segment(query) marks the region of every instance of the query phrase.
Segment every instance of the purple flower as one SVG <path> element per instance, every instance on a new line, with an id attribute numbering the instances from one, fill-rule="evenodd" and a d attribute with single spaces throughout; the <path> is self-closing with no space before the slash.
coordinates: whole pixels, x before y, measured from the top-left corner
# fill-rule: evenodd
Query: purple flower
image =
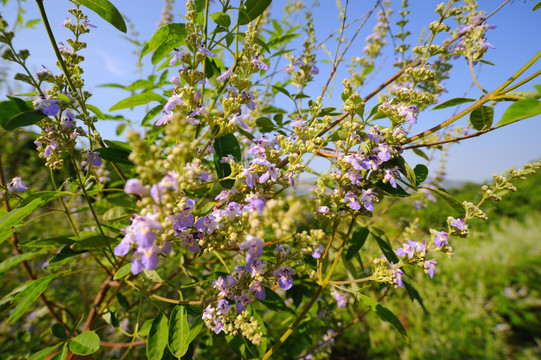
<path id="1" fill-rule="evenodd" d="M 177 105 L 180 106 L 182 106 L 184 102 L 180 96 L 175 93 L 173 93 L 166 104 L 163 108 L 164 111 L 167 112 L 171 111 L 175 109 Z"/>
<path id="2" fill-rule="evenodd" d="M 57 115 L 60 111 L 60 107 L 58 103 L 60 101 L 57 99 L 51 99 L 49 95 L 46 98 L 43 94 L 39 94 L 37 99 L 33 103 L 35 110 L 41 110 L 45 115 L 49 116 L 53 116 Z"/>
<path id="3" fill-rule="evenodd" d="M 168 114 L 165 112 L 163 112 L 165 115 L 159 119 L 158 120 L 155 124 L 156 126 L 160 126 L 164 124 L 166 124 L 170 122 L 173 115 L 174 114 Z"/>
<path id="4" fill-rule="evenodd" d="M 427 271 L 431 279 L 433 279 L 434 275 L 435 268 L 438 264 L 436 261 L 432 259 L 432 260 L 425 261 L 425 269 L 427 269 Z"/>
<path id="5" fill-rule="evenodd" d="M 259 183 L 262 184 L 266 182 L 269 178 L 274 182 L 277 180 L 280 173 L 278 169 L 277 169 L 273 166 L 271 166 L 268 170 L 268 171 L 261 175 L 259 179 Z"/>
<path id="6" fill-rule="evenodd" d="M 326 206 L 321 206 L 318 208 L 318 212 L 324 214 L 325 214 L 329 213 L 330 209 Z"/>
<path id="7" fill-rule="evenodd" d="M 396 252 L 396 255 L 403 257 L 407 255 L 410 259 L 414 257 L 415 250 L 418 244 L 417 242 L 410 240 L 408 240 L 408 242 L 403 244 L 403 247 L 398 249 Z"/>
<path id="8" fill-rule="evenodd" d="M 403 283 L 402 278 L 404 275 L 403 271 L 400 270 L 400 269 L 396 269 L 393 271 L 394 277 L 395 275 L 396 282 L 398 286 L 403 288 Z"/>
<path id="9" fill-rule="evenodd" d="M 437 247 L 441 247 L 447 244 L 448 244 L 448 240 L 449 234 L 443 231 L 437 231 L 436 233 L 435 231 L 434 243 Z"/>
<path id="10" fill-rule="evenodd" d="M 365 209 L 371 212 L 374 210 L 374 206 L 373 202 L 376 198 L 376 194 L 372 189 L 368 189 L 368 190 L 363 189 L 361 197 L 359 199 L 360 202 L 362 202 Z"/>
<path id="11" fill-rule="evenodd" d="M 399 115 L 401 116 L 405 116 L 406 121 L 407 121 L 412 124 L 416 124 L 417 122 L 416 115 L 417 115 L 419 111 L 417 107 L 413 105 L 407 107 L 403 106 L 399 106 Z"/>
<path id="12" fill-rule="evenodd" d="M 15 191 L 20 192 L 26 190 L 27 188 L 25 184 L 21 179 L 21 177 L 14 177 L 11 181 L 7 186 L 8 193 L 9 192 L 13 192 Z"/>
<path id="13" fill-rule="evenodd" d="M 396 166 L 392 168 L 388 168 L 384 169 L 384 180 L 389 182 L 393 188 L 397 188 L 396 180 L 399 175 L 398 168 L 397 166 Z"/>
<path id="14" fill-rule="evenodd" d="M 278 282 L 279 286 L 284 290 L 288 290 L 292 287 L 293 283 L 293 279 L 291 276 L 296 273 L 295 272 L 292 268 L 285 266 L 283 266 L 278 269 L 274 271 L 273 275 L 277 277 L 279 277 Z"/>
<path id="15" fill-rule="evenodd" d="M 260 258 L 259 258 L 249 265 L 249 267 L 251 270 L 251 276 L 254 277 L 258 274 L 263 274 L 264 272 L 264 270 L 263 269 L 267 267 L 267 264 L 262 262 Z"/>
<path id="16" fill-rule="evenodd" d="M 181 51 L 180 49 L 175 48 L 174 50 L 176 51 L 175 55 L 172 57 L 169 63 L 169 66 L 173 66 L 187 54 L 185 51 Z"/>
<path id="17" fill-rule="evenodd" d="M 301 119 L 303 118 L 297 117 L 295 121 L 292 124 L 291 122 L 291 127 L 300 129 L 305 125 L 305 121 Z"/>
<path id="18" fill-rule="evenodd" d="M 207 49 L 202 45 L 201 44 L 198 48 L 198 51 L 203 54 L 207 56 L 213 57 L 217 57 L 217 54 Z"/>
<path id="19" fill-rule="evenodd" d="M 221 299 L 218 303 L 217 307 L 218 311 L 217 313 L 222 315 L 227 316 L 232 305 L 229 304 L 227 300 L 223 299 Z"/>
<path id="20" fill-rule="evenodd" d="M 374 149 L 374 151 L 378 152 L 378 155 L 377 155 L 380 160 L 384 162 L 388 161 L 391 157 L 391 148 L 386 144 L 388 143 L 383 143 Z"/>
<path id="21" fill-rule="evenodd" d="M 254 236 L 248 234 L 246 236 L 247 240 L 239 245 L 239 249 L 242 251 L 246 251 L 246 261 L 248 265 L 252 263 L 263 254 L 263 248 L 265 244 L 262 240 Z"/>
<path id="22" fill-rule="evenodd" d="M 204 309 L 202 313 L 202 319 L 204 320 L 208 319 L 209 320 L 213 320 L 215 315 L 214 316 L 214 312 L 217 310 L 210 305 L 208 305 L 207 308 Z"/>
<path id="23" fill-rule="evenodd" d="M 228 294 L 228 284 L 226 280 L 221 276 L 219 276 L 218 279 L 212 282 L 214 288 L 220 291 L 219 294 L 219 296 L 227 296 Z"/>
<path id="24" fill-rule="evenodd" d="M 355 210 L 359 210 L 361 207 L 359 203 L 356 199 L 356 195 L 352 192 L 348 192 L 345 196 L 343 200 L 343 202 L 347 203 L 347 204 L 351 209 Z"/>
<path id="25" fill-rule="evenodd" d="M 450 225 L 460 230 L 463 230 L 467 228 L 467 224 L 466 224 L 465 220 L 458 218 L 460 219 L 455 219 L 452 217 L 450 217 L 451 223 L 450 221 Z"/>
<path id="26" fill-rule="evenodd" d="M 252 283 L 249 290 L 249 294 L 254 293 L 255 297 L 260 300 L 264 300 L 265 298 L 265 289 L 261 284 L 259 281 L 256 281 Z"/>
<path id="27" fill-rule="evenodd" d="M 241 206 L 235 202 L 231 202 L 226 205 L 226 206 L 224 210 L 226 215 L 228 216 L 230 221 L 234 220 L 242 214 L 243 210 L 242 206 Z"/>
<path id="28" fill-rule="evenodd" d="M 66 116 L 61 118 L 60 124 L 64 130 L 66 130 L 70 129 L 75 126 L 74 119 L 75 121 L 75 114 L 74 114 L 69 111 L 66 112 Z"/>
<path id="29" fill-rule="evenodd" d="M 132 194 L 136 195 L 143 196 L 147 195 L 149 193 L 148 189 L 145 188 L 141 180 L 139 179 L 128 179 L 126 182 L 124 191 L 128 194 Z"/>
<path id="30" fill-rule="evenodd" d="M 217 81 L 222 82 L 229 78 L 233 75 L 233 72 L 231 68 L 226 68 L 226 71 L 216 78 Z"/>
<path id="31" fill-rule="evenodd" d="M 269 69 L 269 66 L 263 62 L 258 59 L 259 56 L 257 55 L 252 58 L 252 63 L 257 66 L 262 70 L 264 70 L 264 71 Z"/>
<path id="32" fill-rule="evenodd" d="M 131 270 L 134 275 L 136 275 L 144 269 L 153 270 L 157 267 L 158 263 L 158 255 L 161 251 L 159 247 L 155 245 L 153 245 L 147 249 L 139 248 L 135 253 L 132 262 Z"/>
<path id="33" fill-rule="evenodd" d="M 381 159 L 375 156 L 369 156 L 361 161 L 361 164 L 360 164 L 363 169 L 370 170 L 370 169 L 375 170 L 373 171 L 378 170 L 379 165 L 383 162 L 382 161 Z"/>
<path id="34" fill-rule="evenodd" d="M 322 253 L 324 253 L 325 249 L 326 249 L 325 246 L 321 245 L 318 245 L 312 253 L 312 257 L 318 259 L 320 258 Z"/>
<path id="35" fill-rule="evenodd" d="M 99 156 L 99 153 L 97 152 L 88 151 L 86 155 L 87 158 L 86 159 L 85 165 L 88 164 L 90 164 L 95 167 L 100 167 L 102 164 L 102 160 Z"/>
<path id="36" fill-rule="evenodd" d="M 240 295 L 235 298 L 236 302 L 236 310 L 239 314 L 242 313 L 251 302 L 251 300 L 248 293 L 242 291 L 241 295 Z"/>
<path id="37" fill-rule="evenodd" d="M 350 294 L 343 294 L 339 291 L 336 288 L 331 294 L 337 302 L 337 306 L 340 308 L 341 308 L 345 307 L 347 303 L 347 299 L 349 295 Z"/>

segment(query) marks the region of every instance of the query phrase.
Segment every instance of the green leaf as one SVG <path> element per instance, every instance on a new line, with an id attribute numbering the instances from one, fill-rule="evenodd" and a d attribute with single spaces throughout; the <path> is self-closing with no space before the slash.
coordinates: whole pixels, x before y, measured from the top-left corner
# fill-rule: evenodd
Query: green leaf
<path id="1" fill-rule="evenodd" d="M 12 303 L 17 304 L 14 310 L 8 319 L 8 321 L 13 322 L 19 319 L 39 296 L 43 293 L 48 286 L 59 274 L 52 274 L 33 281 L 22 291 L 13 298 Z"/>
<path id="2" fill-rule="evenodd" d="M 415 154 L 419 156 L 428 161 L 430 161 L 429 157 L 421 150 L 416 148 L 415 148 L 413 149 L 412 149 Z"/>
<path id="3" fill-rule="evenodd" d="M 3 101 L 1 102 L 0 103 L 0 126 L 4 127 L 5 128 L 4 124 L 6 124 L 9 120 L 10 119 L 21 112 L 21 110 L 18 105 L 15 101 Z"/>
<path id="4" fill-rule="evenodd" d="M 211 19 L 218 25 L 228 28 L 231 24 L 231 20 L 229 15 L 223 12 L 217 12 L 210 15 Z"/>
<path id="5" fill-rule="evenodd" d="M 463 205 L 445 190 L 446 189 L 441 188 L 435 189 L 437 188 L 426 187 L 422 187 L 432 192 L 440 197 L 444 200 L 456 210 L 460 213 L 462 217 L 465 216 L 465 210 Z"/>
<path id="6" fill-rule="evenodd" d="M 161 313 L 153 320 L 149 333 L 146 348 L 146 355 L 149 360 L 161 360 L 168 340 L 168 321 L 166 317 Z"/>
<path id="7" fill-rule="evenodd" d="M 142 124 L 143 126 L 149 123 L 149 121 L 153 119 L 159 114 L 160 114 L 163 108 L 163 105 L 157 105 L 148 111 L 148 113 L 146 114 L 141 122 L 141 126 Z"/>
<path id="8" fill-rule="evenodd" d="M 127 32 L 127 28 L 124 20 L 122 16 L 116 7 L 112 3 L 107 0 L 78 0 L 78 4 L 79 3 L 84 6 L 93 11 L 116 28 L 125 34 Z"/>
<path id="9" fill-rule="evenodd" d="M 416 289 L 411 285 L 407 282 L 403 280 L 403 282 L 405 289 L 406 289 L 411 300 L 413 303 L 416 299 L 424 310 L 425 314 L 428 314 L 428 312 L 424 305 L 423 301 L 420 295 Z"/>
<path id="10" fill-rule="evenodd" d="M 34 110 L 34 108 L 32 104 L 31 103 L 19 98 L 12 96 L 8 96 L 10 95 L 6 96 L 12 101 L 16 103 L 21 112 L 29 111 L 30 110 Z"/>
<path id="11" fill-rule="evenodd" d="M 271 120 L 267 117 L 260 117 L 256 119 L 256 124 L 262 133 L 266 133 L 271 132 L 274 130 L 275 126 Z"/>
<path id="12" fill-rule="evenodd" d="M 58 348 L 58 345 L 53 345 L 53 346 L 43 349 L 34 354 L 27 359 L 29 360 L 43 360 L 55 350 Z"/>
<path id="13" fill-rule="evenodd" d="M 482 106 L 475 109 L 470 113 L 470 122 L 474 128 L 478 131 L 489 129 L 492 126 L 494 114 L 494 108 L 487 106 Z"/>
<path id="14" fill-rule="evenodd" d="M 89 355 L 94 353 L 99 350 L 100 346 L 100 339 L 98 335 L 93 331 L 87 331 L 82 333 L 71 339 L 69 346 L 69 348 L 74 354 L 79 355 Z"/>
<path id="15" fill-rule="evenodd" d="M 6 121 L 1 123 L 2 127 L 7 130 L 13 130 L 20 127 L 26 126 L 33 125 L 37 123 L 41 120 L 47 117 L 47 116 L 38 111 L 32 110 L 21 112 L 12 117 Z"/>
<path id="16" fill-rule="evenodd" d="M 516 102 L 510 105 L 503 115 L 501 120 L 496 124 L 499 126 L 511 123 L 530 117 L 537 115 L 541 113 L 541 102 L 537 100 L 533 99 L 525 99 Z"/>
<path id="17" fill-rule="evenodd" d="M 541 85 L 533 85 L 533 86 L 537 91 L 541 96 Z"/>
<path id="18" fill-rule="evenodd" d="M 426 179 L 429 173 L 428 169 L 425 165 L 421 164 L 415 165 L 414 172 L 416 176 L 416 185 L 418 186 L 422 184 Z"/>
<path id="19" fill-rule="evenodd" d="M 268 308 L 273 311 L 284 311 L 293 312 L 293 310 L 287 307 L 283 299 L 275 292 L 269 288 L 265 287 L 265 295 L 266 295 L 264 300 L 259 300 L 262 304 Z"/>
<path id="20" fill-rule="evenodd" d="M 113 279 L 116 280 L 120 279 L 126 276 L 130 273 L 131 269 L 131 264 L 126 264 L 117 270 L 114 275 Z"/>
<path id="21" fill-rule="evenodd" d="M 50 360 L 64 360 L 67 358 L 68 348 L 67 343 L 64 343 L 61 350 L 54 355 Z"/>
<path id="22" fill-rule="evenodd" d="M 116 206 L 109 209 L 102 215 L 102 219 L 107 222 L 110 222 L 120 220 L 128 217 L 132 215 L 132 213 L 130 212 L 122 206 Z"/>
<path id="23" fill-rule="evenodd" d="M 432 110 L 437 110 L 454 106 L 465 103 L 477 101 L 475 99 L 459 97 L 458 97 L 446 101 L 432 108 Z"/>
<path id="24" fill-rule="evenodd" d="M 66 332 L 66 329 L 61 325 L 57 323 L 56 323 L 51 327 L 51 331 L 52 335 L 58 338 L 63 339 L 67 339 L 69 338 Z"/>
<path id="25" fill-rule="evenodd" d="M 372 235 L 375 239 L 384 256 L 386 257 L 388 261 L 393 263 L 397 263 L 400 261 L 389 243 L 383 239 L 372 232 L 371 233 Z"/>
<path id="26" fill-rule="evenodd" d="M 20 243 L 20 247 L 25 248 L 34 248 L 55 247 L 69 245 L 73 244 L 75 242 L 72 238 L 65 236 L 58 236 L 60 237 L 47 238 L 43 239 L 37 238 L 39 239 L 33 239 Z"/>
<path id="27" fill-rule="evenodd" d="M 115 163 L 133 166 L 135 165 L 129 160 L 129 156 L 130 152 L 118 148 L 114 148 L 108 147 L 110 148 L 103 148 L 95 149 L 95 151 L 99 153 L 101 158 L 108 161 Z"/>
<path id="28" fill-rule="evenodd" d="M 369 231 L 367 227 L 358 227 L 353 233 L 351 237 L 350 244 L 345 256 L 346 260 L 349 260 L 355 256 L 363 246 L 369 234 Z"/>
<path id="29" fill-rule="evenodd" d="M 406 176 L 407 179 L 413 187 L 416 187 L 416 175 L 412 168 L 410 166 L 401 155 L 397 158 L 390 161 L 393 163 L 399 166 L 399 171 Z"/>
<path id="30" fill-rule="evenodd" d="M 70 245 L 66 245 L 68 246 L 63 247 L 60 252 L 56 254 L 49 260 L 49 264 L 53 264 L 62 261 L 71 257 L 79 255 L 86 252 L 86 250 L 82 251 L 76 251 L 70 248 Z"/>
<path id="31" fill-rule="evenodd" d="M 104 321 L 110 325 L 115 328 L 118 328 L 120 324 L 118 319 L 117 310 L 114 306 L 110 306 L 103 312 L 102 317 Z"/>
<path id="32" fill-rule="evenodd" d="M 408 339 L 406 331 L 404 327 L 398 318 L 388 309 L 384 307 L 373 299 L 367 296 L 362 294 L 358 294 L 362 301 L 383 320 L 391 324 L 400 334 L 407 341 Z"/>
<path id="33" fill-rule="evenodd" d="M 111 148 L 115 148 L 123 150 L 131 153 L 132 150 L 129 144 L 125 142 L 114 140 L 104 140 L 104 142 L 107 146 Z"/>
<path id="34" fill-rule="evenodd" d="M 155 64 L 165 57 L 172 50 L 177 46 L 179 46 L 185 41 L 186 33 L 185 24 L 179 23 L 172 23 L 160 27 L 153 35 L 143 49 L 139 61 L 147 54 L 152 51 L 154 51 L 152 64 Z"/>
<path id="35" fill-rule="evenodd" d="M 532 11 L 539 10 L 537 9 L 541 8 L 541 1 L 539 2 L 535 5 L 534 6 L 532 9 Z"/>
<path id="36" fill-rule="evenodd" d="M 112 111 L 134 107 L 147 104 L 153 101 L 157 101 L 164 105 L 167 101 L 163 97 L 157 94 L 150 92 L 144 92 L 146 93 L 137 94 L 124 99 L 118 102 L 109 109 L 109 111 Z"/>
<path id="37" fill-rule="evenodd" d="M 86 107 L 86 108 L 94 113 L 98 119 L 103 120 L 105 120 L 105 116 L 101 110 L 95 106 L 87 104 Z"/>
<path id="38" fill-rule="evenodd" d="M 199 334 L 203 328 L 204 322 L 201 317 L 202 316 L 199 316 L 195 318 L 195 319 L 191 324 L 189 333 L 185 341 L 186 346 L 189 346 L 193 341 Z"/>
<path id="39" fill-rule="evenodd" d="M 108 236 L 102 235 L 94 235 L 96 236 L 91 236 L 78 241 L 71 245 L 71 249 L 76 251 L 87 250 L 92 250 L 101 248 L 112 244 L 117 241 L 113 238 Z"/>
<path id="40" fill-rule="evenodd" d="M 215 150 L 214 158 L 214 162 L 218 178 L 225 178 L 231 174 L 231 168 L 229 164 L 225 163 L 220 163 L 221 158 L 232 154 L 236 162 L 240 162 L 242 158 L 242 155 L 239 143 L 235 136 L 232 134 L 227 134 L 217 138 L 216 137 L 213 147 Z M 230 179 L 220 181 L 220 185 L 225 188 L 228 189 L 232 188 L 236 180 Z"/>
<path id="41" fill-rule="evenodd" d="M 18 255 L 12 256 L 0 263 L 0 274 L 6 271 L 12 267 L 15 266 L 24 261 L 27 261 L 43 254 L 42 250 L 36 252 L 31 252 L 23 253 Z"/>
<path id="42" fill-rule="evenodd" d="M 396 188 L 392 187 L 391 184 L 387 183 L 383 183 L 383 181 L 379 180 L 375 185 L 378 189 L 383 191 L 386 194 L 394 197 L 398 197 L 403 198 L 412 196 L 410 195 L 412 194 L 407 193 L 400 185 L 396 184 Z"/>
<path id="43" fill-rule="evenodd" d="M 175 357 L 179 358 L 186 354 L 189 344 L 186 343 L 190 332 L 185 306 L 177 305 L 173 310 L 170 317 L 169 322 L 169 348 L 171 352 Z"/>
<path id="44" fill-rule="evenodd" d="M 268 7 L 271 4 L 272 0 L 247 0 L 244 4 L 246 11 L 239 11 L 239 15 L 238 22 L 241 25 L 245 25 L 254 20 L 264 12 Z"/>
<path id="45" fill-rule="evenodd" d="M 6 232 L 13 226 L 30 214 L 35 210 L 49 201 L 57 197 L 64 195 L 66 193 L 49 192 L 44 192 L 40 193 L 35 193 L 26 197 L 22 204 L 0 218 L 0 234 Z M 53 193 L 55 195 L 51 197 L 49 193 Z M 25 201 L 31 197 L 32 197 L 31 201 Z"/>

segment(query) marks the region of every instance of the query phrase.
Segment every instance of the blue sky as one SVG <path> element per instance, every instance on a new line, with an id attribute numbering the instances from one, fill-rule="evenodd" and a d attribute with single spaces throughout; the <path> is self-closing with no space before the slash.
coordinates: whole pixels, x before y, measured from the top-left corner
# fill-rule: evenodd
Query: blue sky
<path id="1" fill-rule="evenodd" d="M 461 180 L 482 181 L 513 166 L 520 167 L 523 163 L 541 159 L 541 149 L 539 138 L 541 131 L 541 118 L 537 116 L 509 126 L 503 129 L 452 146 L 447 159 L 447 171 L 449 180 Z M 486 58 L 497 66 L 482 65 L 478 80 L 488 90 L 494 89 L 516 71 L 524 63 L 541 49 L 536 39 L 541 31 L 541 10 L 532 13 L 531 9 L 537 1 L 514 1 L 508 4 L 487 22 L 499 26 L 487 33 L 488 41 L 497 47 L 488 51 Z M 86 57 L 84 77 L 88 90 L 95 94 L 90 102 L 105 111 L 129 94 L 125 91 L 97 86 L 106 83 L 130 84 L 141 76 L 135 73 L 137 56 L 133 54 L 135 48 L 120 32 L 91 12 L 87 11 L 91 23 L 99 26 L 83 39 L 89 46 L 82 54 Z M 113 0 L 114 5 L 134 23 L 140 40 L 148 40 L 156 30 L 163 2 L 158 0 Z M 41 23 L 32 28 L 17 32 L 15 43 L 18 48 L 28 48 L 32 54 L 29 61 L 31 70 L 36 71 L 44 65 L 56 72 L 54 55 Z M 312 9 L 317 41 L 322 40 L 341 25 L 335 1 L 321 0 L 322 6 Z M 440 1 L 410 0 L 411 19 L 407 29 L 412 32 L 409 42 L 416 42 L 421 29 L 438 16 L 432 11 Z M 474 87 L 467 93 L 471 83 L 464 61 L 460 59 L 454 62 L 454 76 L 445 84 L 449 92 L 443 95 L 442 100 L 460 96 L 478 98 L 482 93 Z M 57 41 L 64 41 L 70 33 L 60 25 L 68 15 L 67 10 L 73 5 L 66 0 L 50 0 L 44 2 Z M 387 51 L 377 64 L 382 70 L 366 87 L 361 96 L 365 95 L 396 70 L 392 65 L 394 58 L 392 51 Z M 423 131 L 445 120 L 453 112 L 442 110 L 423 112 L 411 133 Z M 320 74 L 307 94 L 318 95 L 331 69 L 323 61 L 329 58 L 324 54 L 318 54 Z M 361 55 L 365 37 L 370 33 L 376 22 L 375 18 L 370 20 L 359 34 L 345 58 Z M 373 5 L 373 1 L 350 1 L 348 7 L 349 19 L 353 19 L 366 13 Z M 105 139 L 115 139 L 115 121 L 98 122 L 98 128 Z M 5 19 L 12 25 L 15 15 L 16 1 L 10 0 L 0 11 Z M 28 1 L 24 3 L 26 20 L 40 18 L 35 1 Z M 111 114 L 122 114 L 136 123 L 144 117 L 143 107 L 132 111 L 119 111 Z M 349 75 L 344 71 L 338 71 L 333 106 L 339 106 L 337 94 L 341 91 L 341 80 Z M 185 6 L 183 1 L 177 1 L 174 11 L 176 22 L 182 22 Z M 480 8 L 490 12 L 499 5 L 501 1 L 485 0 L 480 2 Z M 274 1 L 271 11 L 273 16 L 282 17 L 281 6 L 285 1 Z M 495 123 L 499 120 L 507 106 L 500 103 L 495 108 Z M 143 73 L 148 76 L 152 68 L 148 55 L 143 62 Z M 346 30 L 346 36 L 349 40 L 356 29 L 357 23 Z M 422 162 L 422 158 L 412 155 L 406 158 L 414 164 Z M 327 48 L 332 54 L 337 44 L 330 41 Z M 300 44 L 304 39 L 303 33 L 293 48 L 300 49 Z M 538 62 L 527 74 L 538 70 L 541 66 Z M 19 70 L 10 65 L 9 71 L 13 74 Z M 396 10 L 402 1 L 393 0 Z M 533 90 L 529 84 L 520 90 Z M 397 20 L 396 13 L 391 19 L 391 24 Z M 541 84 L 540 79 L 531 84 Z M 466 125 L 465 119 L 458 124 Z"/>

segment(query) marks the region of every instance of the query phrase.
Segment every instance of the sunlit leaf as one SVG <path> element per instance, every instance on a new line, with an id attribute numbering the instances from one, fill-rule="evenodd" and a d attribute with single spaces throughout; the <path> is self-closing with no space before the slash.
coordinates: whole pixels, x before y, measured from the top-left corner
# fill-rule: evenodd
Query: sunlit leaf
<path id="1" fill-rule="evenodd" d="M 497 126 L 508 124 L 527 118 L 540 114 L 541 114 L 541 101 L 533 99 L 525 99 L 516 102 L 510 105 L 503 115 L 501 120 L 497 124 Z"/>
<path id="2" fill-rule="evenodd" d="M 99 350 L 100 346 L 100 339 L 98 335 L 93 331 L 87 331 L 82 333 L 71 339 L 69 346 L 69 348 L 74 354 L 81 355 L 89 355 L 94 353 Z"/>
<path id="3" fill-rule="evenodd" d="M 446 101 L 432 108 L 432 110 L 437 110 L 454 106 L 465 103 L 477 101 L 475 99 L 459 97 L 458 97 Z"/>
<path id="4" fill-rule="evenodd" d="M 157 101 L 164 104 L 168 101 L 159 95 L 151 92 L 144 92 L 146 93 L 137 94 L 124 99 L 118 102 L 109 109 L 109 111 L 112 111 L 134 107 L 147 104 L 153 101 Z"/>
<path id="5" fill-rule="evenodd" d="M 357 294 L 363 302 L 383 320 L 387 322 L 393 326 L 400 334 L 406 340 L 408 339 L 406 331 L 404 327 L 398 318 L 388 309 L 384 307 L 373 299 L 367 296 L 362 294 Z"/>
<path id="6" fill-rule="evenodd" d="M 126 24 L 122 16 L 116 7 L 112 3 L 107 0 L 77 0 L 79 4 L 84 6 L 93 11 L 116 28 L 125 34 L 127 31 Z"/>
<path id="7" fill-rule="evenodd" d="M 487 106 L 482 106 L 475 109 L 470 113 L 470 122 L 474 128 L 479 131 L 488 129 L 492 126 L 494 114 L 494 108 Z"/>

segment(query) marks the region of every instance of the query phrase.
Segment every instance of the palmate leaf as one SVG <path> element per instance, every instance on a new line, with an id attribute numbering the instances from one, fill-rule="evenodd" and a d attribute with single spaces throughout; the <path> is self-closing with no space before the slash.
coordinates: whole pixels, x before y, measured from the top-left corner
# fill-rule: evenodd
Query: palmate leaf
<path id="1" fill-rule="evenodd" d="M 125 34 L 127 31 L 126 24 L 122 16 L 116 7 L 112 3 L 107 0 L 78 0 L 78 4 L 79 3 L 84 6 L 93 11 L 106 21 Z"/>

